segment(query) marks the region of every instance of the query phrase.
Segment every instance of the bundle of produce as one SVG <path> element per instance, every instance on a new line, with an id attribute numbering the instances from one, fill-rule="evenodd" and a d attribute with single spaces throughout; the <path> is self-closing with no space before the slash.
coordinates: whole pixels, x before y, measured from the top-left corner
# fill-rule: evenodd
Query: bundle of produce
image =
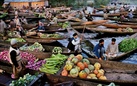
<path id="1" fill-rule="evenodd" d="M 70 23 L 68 22 L 64 22 L 66 23 L 59 23 L 57 24 L 63 28 L 61 29 L 65 29 L 70 26 Z"/>
<path id="2" fill-rule="evenodd" d="M 26 67 L 27 68 L 34 70 L 39 70 L 39 69 L 42 65 L 46 63 L 46 60 L 41 60 L 37 59 L 34 61 L 29 61 Z"/>
<path id="3" fill-rule="evenodd" d="M 9 86 L 27 86 L 38 76 L 34 75 L 30 75 L 28 72 L 27 74 L 22 77 L 21 77 L 17 80 L 11 82 Z"/>
<path id="4" fill-rule="evenodd" d="M 44 49 L 42 45 L 40 43 L 36 42 L 32 45 L 30 46 L 24 46 L 20 47 L 20 50 L 24 50 L 33 51 L 44 51 Z"/>
<path id="5" fill-rule="evenodd" d="M 101 70 L 101 64 L 97 62 L 95 64 L 91 64 L 89 60 L 85 58 L 83 58 L 83 56 L 79 54 L 80 55 L 75 56 L 71 54 L 66 62 L 66 64 L 63 69 L 61 73 L 62 76 L 77 77 L 84 79 L 96 79 L 105 80 L 107 79 L 105 75 L 104 76 L 105 72 L 102 68 Z"/>
<path id="6" fill-rule="evenodd" d="M 23 58 L 27 60 L 28 61 L 28 65 L 27 63 L 26 67 L 33 70 L 37 70 L 43 65 L 41 64 L 45 64 L 45 60 L 41 60 L 35 59 L 37 58 L 33 55 L 27 52 L 21 52 L 20 54 L 21 58 Z M 9 51 L 2 51 L 4 52 L 0 52 L 0 59 L 2 60 L 9 61 L 8 52 Z"/>
<path id="7" fill-rule="evenodd" d="M 129 38 L 122 40 L 120 44 L 119 43 L 119 48 L 121 52 L 127 52 L 132 50 L 136 48 L 137 48 L 137 39 L 132 38 Z"/>
<path id="8" fill-rule="evenodd" d="M 39 34 L 40 38 L 60 38 L 63 37 L 59 34 L 41 34 L 43 33 Z"/>
<path id="9" fill-rule="evenodd" d="M 53 74 L 57 73 L 63 64 L 64 62 L 67 58 L 67 56 L 63 55 L 59 53 L 55 55 L 55 53 L 54 55 L 53 53 L 51 57 L 46 59 L 46 64 L 42 65 L 42 67 L 40 69 L 41 72 L 50 73 L 48 74 Z"/>
<path id="10" fill-rule="evenodd" d="M 8 38 L 6 41 L 10 42 L 12 40 L 10 39 L 15 39 L 19 42 L 27 42 L 22 38 Z"/>
<path id="11" fill-rule="evenodd" d="M 129 32 L 133 32 L 133 29 L 129 27 L 128 27 L 125 29 Z"/>
<path id="12" fill-rule="evenodd" d="M 62 48 L 60 47 L 54 47 L 54 50 L 53 48 L 52 53 L 62 53 Z"/>
<path id="13" fill-rule="evenodd" d="M 4 14 L 0 15 L 0 18 L 3 18 L 7 16 L 9 14 L 7 13 L 2 13 Z"/>

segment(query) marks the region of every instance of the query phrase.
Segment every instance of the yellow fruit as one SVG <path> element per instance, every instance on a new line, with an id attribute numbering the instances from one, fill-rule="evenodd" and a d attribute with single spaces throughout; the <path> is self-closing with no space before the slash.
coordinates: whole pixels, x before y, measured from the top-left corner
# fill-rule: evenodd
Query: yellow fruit
<path id="1" fill-rule="evenodd" d="M 94 64 L 95 69 L 99 70 L 101 68 L 101 64 L 97 62 Z"/>
<path id="2" fill-rule="evenodd" d="M 106 76 L 100 76 L 99 79 L 102 80 L 107 80 Z"/>
<path id="3" fill-rule="evenodd" d="M 99 72 L 99 73 L 103 75 L 104 75 L 104 71 L 105 70 L 101 69 L 97 71 Z"/>
<path id="4" fill-rule="evenodd" d="M 91 79 L 91 78 L 88 74 L 87 79 Z"/>
<path id="5" fill-rule="evenodd" d="M 96 77 L 96 75 L 94 74 L 89 74 L 88 77 L 89 75 L 92 79 L 92 77 Z"/>
<path id="6" fill-rule="evenodd" d="M 96 77 L 92 77 L 92 79 L 99 79 Z"/>
<path id="7" fill-rule="evenodd" d="M 72 65 L 70 64 L 66 64 L 68 65 L 65 65 L 64 69 L 67 69 L 65 70 L 70 71 L 72 69 Z"/>

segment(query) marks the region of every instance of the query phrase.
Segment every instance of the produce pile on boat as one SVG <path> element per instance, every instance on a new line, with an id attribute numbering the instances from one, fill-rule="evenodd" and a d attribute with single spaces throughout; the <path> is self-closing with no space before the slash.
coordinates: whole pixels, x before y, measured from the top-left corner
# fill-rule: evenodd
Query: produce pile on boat
<path id="1" fill-rule="evenodd" d="M 137 39 L 133 38 L 129 38 L 122 40 L 123 41 L 119 44 L 119 48 L 121 52 L 127 52 L 132 50 L 136 48 L 137 48 Z"/>
<path id="2" fill-rule="evenodd" d="M 57 73 L 62 66 L 65 61 L 67 58 L 67 56 L 63 55 L 59 53 L 55 55 L 55 53 L 54 55 L 53 53 L 51 57 L 46 59 L 46 63 L 43 65 L 42 66 L 40 69 L 41 72 L 44 72 L 49 74 L 53 74 Z"/>
<path id="3" fill-rule="evenodd" d="M 27 60 L 28 61 L 28 65 L 27 63 L 26 68 L 28 68 L 34 70 L 39 70 L 39 68 L 43 65 L 41 64 L 45 64 L 46 61 L 45 60 L 41 60 L 35 59 L 37 58 L 33 55 L 27 52 L 20 52 L 21 59 L 22 58 L 23 58 Z M 6 51 L 0 52 L 0 60 L 2 60 L 9 61 L 8 52 L 9 51 L 4 50 Z"/>
<path id="4" fill-rule="evenodd" d="M 20 50 L 24 50 L 33 51 L 44 51 L 44 49 L 42 45 L 40 43 L 36 42 L 32 45 L 30 46 L 24 46 L 20 47 Z"/>
<path id="5" fill-rule="evenodd" d="M 8 13 L 2 13 L 4 14 L 0 15 L 0 18 L 2 18 L 8 15 Z"/>
<path id="6" fill-rule="evenodd" d="M 8 38 L 6 41 L 10 42 L 12 40 L 10 39 L 15 39 L 19 42 L 27 42 L 22 38 Z"/>
<path id="7" fill-rule="evenodd" d="M 74 78 L 78 77 L 84 79 L 96 79 L 105 80 L 107 79 L 105 75 L 104 76 L 105 72 L 102 68 L 101 70 L 101 64 L 97 62 L 94 64 L 92 64 L 88 59 L 84 58 L 83 57 L 83 56 L 79 54 L 80 55 L 75 56 L 72 54 L 71 54 L 66 62 L 66 64 L 63 69 L 61 73 L 62 76 L 76 77 Z"/>
<path id="8" fill-rule="evenodd" d="M 60 47 L 54 47 L 54 50 L 53 48 L 52 53 L 62 53 L 62 48 Z"/>
<path id="9" fill-rule="evenodd" d="M 27 74 L 22 77 L 21 77 L 17 80 L 11 82 L 9 86 L 27 86 L 35 79 L 36 79 L 37 76 L 35 75 L 30 75 L 28 72 Z"/>
<path id="10" fill-rule="evenodd" d="M 70 26 L 70 23 L 68 22 L 64 22 L 66 23 L 59 23 L 57 24 L 63 28 L 61 29 L 65 29 Z"/>
<path id="11" fill-rule="evenodd" d="M 38 34 L 40 38 L 61 38 L 63 37 L 59 34 L 54 33 L 56 34 L 46 34 L 40 33 Z"/>
<path id="12" fill-rule="evenodd" d="M 132 28 L 128 27 L 126 28 L 118 28 L 117 31 L 120 32 L 134 32 L 134 30 Z"/>

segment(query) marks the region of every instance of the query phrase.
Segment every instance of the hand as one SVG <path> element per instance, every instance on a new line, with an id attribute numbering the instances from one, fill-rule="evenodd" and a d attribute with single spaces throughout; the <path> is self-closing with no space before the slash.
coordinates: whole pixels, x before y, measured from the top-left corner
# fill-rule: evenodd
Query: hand
<path id="1" fill-rule="evenodd" d="M 99 58 L 99 60 L 102 60 L 102 58 Z"/>
<path id="2" fill-rule="evenodd" d="M 17 69 L 20 69 L 22 67 L 18 66 Z"/>

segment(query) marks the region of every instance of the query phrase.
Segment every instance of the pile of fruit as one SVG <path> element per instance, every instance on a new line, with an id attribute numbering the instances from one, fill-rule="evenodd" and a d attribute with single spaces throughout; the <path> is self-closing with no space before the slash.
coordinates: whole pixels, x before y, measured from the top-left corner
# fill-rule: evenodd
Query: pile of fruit
<path id="1" fill-rule="evenodd" d="M 62 66 L 64 62 L 67 58 L 66 56 L 59 53 L 56 55 L 54 54 L 53 53 L 51 57 L 46 59 L 46 64 L 42 65 L 42 67 L 40 69 L 41 72 L 50 73 L 48 74 L 53 74 L 57 73 Z"/>
<path id="2" fill-rule="evenodd" d="M 74 56 L 75 55 L 70 55 L 67 61 L 66 60 L 66 64 L 63 69 L 61 73 L 62 76 L 77 77 L 84 79 L 96 79 L 105 80 L 107 79 L 105 75 L 104 76 L 105 71 L 102 69 L 101 68 L 101 64 L 97 62 L 95 64 L 91 64 L 89 60 L 85 58 L 83 58 L 83 56 L 79 54 L 80 55 Z"/>
<path id="3" fill-rule="evenodd" d="M 22 38 L 8 38 L 6 41 L 10 42 L 12 40 L 10 39 L 15 39 L 19 42 L 27 42 Z"/>
<path id="4" fill-rule="evenodd" d="M 121 52 L 127 52 L 132 50 L 136 48 L 137 48 L 137 39 L 132 38 L 128 38 L 123 40 L 122 41 L 119 45 L 119 48 Z"/>
<path id="5" fill-rule="evenodd" d="M 54 50 L 53 48 L 52 53 L 62 53 L 62 48 L 60 47 L 54 47 Z"/>
<path id="6" fill-rule="evenodd" d="M 61 38 L 62 36 L 58 34 L 42 34 L 42 32 L 39 36 L 41 37 L 39 38 Z"/>
<path id="7" fill-rule="evenodd" d="M 40 43 L 36 42 L 32 45 L 30 46 L 24 46 L 20 47 L 20 50 L 24 50 L 33 51 L 44 51 L 44 49 L 42 45 Z"/>
<path id="8" fill-rule="evenodd" d="M 22 77 L 21 77 L 17 80 L 11 82 L 9 86 L 27 86 L 38 76 L 34 75 L 30 75 L 28 72 L 27 74 Z"/>

